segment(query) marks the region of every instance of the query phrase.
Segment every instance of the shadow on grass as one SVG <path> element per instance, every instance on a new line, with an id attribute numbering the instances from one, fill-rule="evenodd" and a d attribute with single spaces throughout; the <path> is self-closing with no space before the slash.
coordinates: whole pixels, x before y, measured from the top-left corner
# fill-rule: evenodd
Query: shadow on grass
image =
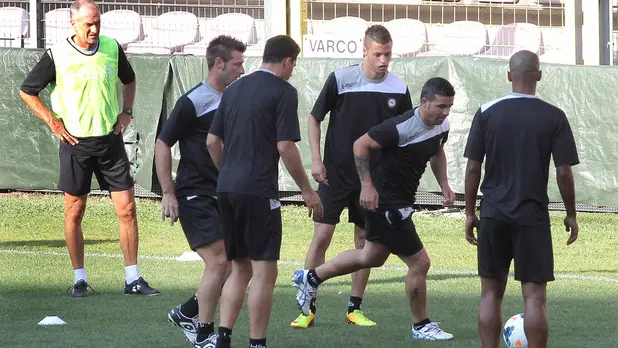
<path id="1" fill-rule="evenodd" d="M 18 248 L 39 247 L 62 248 L 66 248 L 66 243 L 64 239 L 62 240 L 34 240 L 16 241 L 12 241 L 0 242 L 0 248 Z M 117 243 L 120 241 L 117 239 L 87 239 L 83 240 L 85 245 L 94 245 L 112 243 Z"/>

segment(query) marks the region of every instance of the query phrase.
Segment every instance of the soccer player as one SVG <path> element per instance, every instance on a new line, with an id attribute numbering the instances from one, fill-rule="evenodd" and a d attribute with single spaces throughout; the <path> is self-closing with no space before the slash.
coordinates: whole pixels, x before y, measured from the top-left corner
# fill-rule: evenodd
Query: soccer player
<path id="1" fill-rule="evenodd" d="M 481 279 L 481 300 L 478 318 L 478 328 L 483 348 L 499 348 L 502 318 L 501 307 L 507 281 L 511 259 L 515 261 L 515 279 L 521 282 L 524 301 L 525 332 L 530 348 L 547 348 L 548 336 L 548 324 L 546 308 L 546 283 L 554 280 L 554 270 L 547 188 L 551 156 L 557 169 L 557 181 L 567 214 L 564 223 L 566 230 L 571 233 L 566 245 L 573 243 L 578 237 L 578 225 L 576 219 L 574 183 L 571 166 L 579 163 L 575 142 L 567 117 L 562 110 L 540 99 L 535 95 L 537 83 L 542 75 L 537 54 L 527 51 L 519 51 L 510 58 L 508 78 L 512 83 L 512 93 L 482 105 L 473 118 L 464 155 L 468 159 L 465 181 L 466 207 L 466 240 L 478 248 L 478 272 Z M 483 195 L 480 208 L 480 224 L 475 212 L 477 192 L 481 178 L 481 164 L 485 159 L 485 174 L 481 188 Z M 474 228 L 478 228 L 478 240 L 475 236 Z"/>
<path id="2" fill-rule="evenodd" d="M 318 98 L 315 103 L 308 122 L 309 139 L 312 157 L 312 176 L 319 183 L 318 193 L 324 205 L 324 218 L 314 217 L 314 235 L 306 256 L 305 268 L 310 269 L 324 263 L 326 253 L 343 209 L 348 206 L 348 220 L 355 225 L 354 234 L 355 248 L 363 249 L 365 237 L 365 221 L 364 214 L 358 203 L 361 189 L 361 185 L 356 171 L 352 149 L 354 141 L 364 134 L 372 127 L 387 119 L 412 109 L 411 99 L 405 82 L 387 70 L 392 56 L 392 39 L 387 29 L 380 25 L 374 25 L 365 30 L 364 49 L 364 63 L 338 69 L 330 74 Z M 362 326 L 373 326 L 377 324 L 367 318 L 361 308 L 362 299 L 370 273 L 370 269 L 363 269 L 352 273 L 352 289 L 345 322 Z M 313 325 L 316 313 L 315 300 L 308 315 L 301 313 L 290 325 L 294 328 L 306 328 Z M 324 148 L 324 160 L 322 160 L 320 149 L 321 123 L 330 111 L 330 115 Z"/>
<path id="3" fill-rule="evenodd" d="M 179 220 L 191 249 L 199 254 L 206 266 L 196 296 L 191 297 L 186 303 L 178 306 L 168 313 L 168 318 L 184 331 L 185 335 L 192 343 L 205 341 L 210 338 L 214 342 L 214 317 L 223 284 L 228 274 L 228 265 L 219 220 L 216 190 L 218 171 L 211 159 L 206 146 L 206 137 L 225 88 L 243 74 L 245 44 L 229 36 L 222 35 L 215 38 L 210 42 L 206 50 L 208 73 L 205 79 L 180 97 L 161 131 L 155 147 L 155 159 L 157 174 L 163 191 L 162 204 L 163 218 L 169 217 L 171 224 Z M 180 159 L 175 185 L 172 180 L 171 147 L 178 142 L 180 149 Z"/>
<path id="4" fill-rule="evenodd" d="M 353 272 L 359 269 L 382 266 L 391 253 L 397 255 L 409 267 L 405 283 L 405 289 L 413 319 L 412 338 L 420 340 L 448 340 L 454 338 L 451 334 L 443 331 L 438 324 L 429 319 L 426 306 L 426 279 L 430 264 L 430 259 L 417 233 L 411 217 L 418 185 L 428 161 L 440 187 L 447 206 L 454 202 L 455 196 L 448 183 L 446 159 L 443 147 L 448 137 L 450 127 L 447 118 L 454 99 L 455 92 L 453 86 L 444 78 L 432 78 L 425 83 L 422 89 L 420 106 L 374 126 L 354 143 L 353 150 L 357 171 L 361 183 L 360 204 L 366 211 L 366 240 L 363 248 L 344 252 L 327 262 L 314 269 L 297 270 L 293 276 L 293 284 L 298 288 L 296 299 L 299 307 L 306 316 L 310 313 L 310 303 L 321 283 L 331 278 Z M 371 173 L 371 154 L 381 151 L 381 160 Z"/>
<path id="5" fill-rule="evenodd" d="M 278 197 L 278 166 L 280 158 L 300 189 L 310 215 L 321 217 L 323 207 L 318 195 L 312 188 L 303 167 L 298 149 L 295 143 L 301 139 L 297 112 L 298 102 L 297 91 L 287 80 L 291 77 L 300 48 L 289 36 L 280 35 L 271 38 L 266 42 L 261 69 L 240 79 L 228 87 L 224 93 L 208 136 L 207 145 L 214 163 L 220 170 L 217 188 L 221 221 L 227 258 L 232 261 L 232 272 L 225 284 L 221 295 L 219 335 L 216 348 L 230 348 L 232 329 L 243 303 L 245 291 L 250 280 L 251 284 L 248 299 L 250 330 L 250 348 L 266 348 L 266 335 L 272 307 L 272 297 L 277 274 L 277 261 L 280 256 L 282 232 L 280 204 Z"/>
<path id="6" fill-rule="evenodd" d="M 71 294 L 75 297 L 87 296 L 89 285 L 84 266 L 84 242 L 81 223 L 85 212 L 87 199 L 94 173 L 102 189 L 110 192 L 114 208 L 119 220 L 119 239 L 124 258 L 126 276 L 124 290 L 126 294 L 158 295 L 159 291 L 151 287 L 139 273 L 137 264 L 138 244 L 138 227 L 134 194 L 134 182 L 130 172 L 130 165 L 125 149 L 122 135 L 133 118 L 132 108 L 136 91 L 135 75 L 120 45 L 113 39 L 99 35 L 101 25 L 99 8 L 92 0 L 76 0 L 70 8 L 70 20 L 75 34 L 49 49 L 30 72 L 20 88 L 20 95 L 28 107 L 47 124 L 60 141 L 59 153 L 60 165 L 59 187 L 64 193 L 65 208 L 64 215 L 64 228 L 66 242 L 74 272 L 74 283 Z M 38 94 L 51 83 L 51 110 L 41 102 Z M 117 83 L 119 79 L 122 84 L 122 113 L 117 98 Z"/>

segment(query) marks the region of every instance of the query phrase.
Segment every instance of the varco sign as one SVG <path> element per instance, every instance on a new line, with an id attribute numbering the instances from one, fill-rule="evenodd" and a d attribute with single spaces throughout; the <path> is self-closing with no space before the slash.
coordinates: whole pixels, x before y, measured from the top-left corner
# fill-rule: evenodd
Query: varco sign
<path id="1" fill-rule="evenodd" d="M 320 34 L 322 35 L 303 35 L 303 57 L 326 57 L 349 58 L 362 58 L 363 50 L 363 37 L 350 37 Z"/>

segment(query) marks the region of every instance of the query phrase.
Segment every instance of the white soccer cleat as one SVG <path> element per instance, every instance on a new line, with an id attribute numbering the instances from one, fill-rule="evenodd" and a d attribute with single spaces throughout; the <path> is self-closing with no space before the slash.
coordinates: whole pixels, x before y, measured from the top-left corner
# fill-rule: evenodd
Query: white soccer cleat
<path id="1" fill-rule="evenodd" d="M 308 283 L 307 278 L 308 270 L 298 270 L 293 273 L 292 285 L 298 289 L 296 295 L 296 301 L 299 308 L 305 316 L 309 316 L 310 312 L 310 303 L 312 298 L 314 298 L 318 288 L 312 286 Z"/>
<path id="2" fill-rule="evenodd" d="M 453 335 L 442 330 L 439 326 L 439 322 L 430 322 L 421 328 L 417 330 L 412 327 L 412 339 L 421 340 L 433 341 L 438 340 L 449 340 L 453 338 Z"/>

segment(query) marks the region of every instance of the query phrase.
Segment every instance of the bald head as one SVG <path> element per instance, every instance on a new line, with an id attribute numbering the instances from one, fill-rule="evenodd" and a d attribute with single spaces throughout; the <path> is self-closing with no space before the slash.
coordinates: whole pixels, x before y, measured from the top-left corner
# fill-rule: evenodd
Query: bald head
<path id="1" fill-rule="evenodd" d="M 512 55 L 509 62 L 509 68 L 511 80 L 518 81 L 538 81 L 539 79 L 540 65 L 538 56 L 533 52 L 522 50 Z"/>
<path id="2" fill-rule="evenodd" d="M 83 7 L 87 7 L 95 9 L 98 13 L 99 9 L 96 3 L 92 0 L 75 0 L 72 4 L 70 8 L 70 14 L 71 18 L 79 17 L 80 11 Z"/>

